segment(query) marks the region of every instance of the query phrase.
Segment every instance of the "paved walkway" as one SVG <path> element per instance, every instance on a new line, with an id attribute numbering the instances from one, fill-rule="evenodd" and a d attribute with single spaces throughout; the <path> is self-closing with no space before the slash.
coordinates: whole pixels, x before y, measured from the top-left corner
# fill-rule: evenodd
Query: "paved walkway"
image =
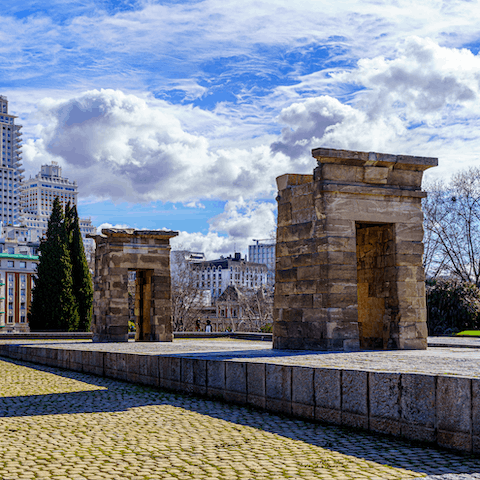
<path id="1" fill-rule="evenodd" d="M 440 479 L 480 478 L 480 459 L 456 454 L 387 437 L 316 424 L 210 400 L 175 394 L 89 375 L 5 360 L 0 360 L 0 478 L 7 480 L 43 478 L 68 479 L 217 479 L 270 480 L 285 479 L 410 479 L 431 475 Z"/>
<path id="2" fill-rule="evenodd" d="M 0 343 L 42 345 L 54 348 L 145 354 L 176 355 L 187 357 L 210 359 L 222 359 L 315 367 L 328 367 L 374 371 L 402 373 L 421 373 L 437 375 L 459 375 L 475 378 L 480 377 L 480 348 L 464 348 L 460 346 L 444 347 L 430 347 L 426 350 L 407 350 L 344 352 L 294 351 L 273 350 L 269 342 L 232 339 L 178 339 L 170 343 L 154 342 L 96 343 L 86 340 L 82 341 L 34 340 L 20 342 L 19 340 L 1 341 Z M 471 339 L 454 339 L 461 343 L 469 342 Z"/>

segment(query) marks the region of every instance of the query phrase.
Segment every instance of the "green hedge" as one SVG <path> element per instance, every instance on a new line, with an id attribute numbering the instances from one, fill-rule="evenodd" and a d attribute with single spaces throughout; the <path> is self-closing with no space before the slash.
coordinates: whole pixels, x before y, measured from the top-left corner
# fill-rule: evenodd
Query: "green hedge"
<path id="1" fill-rule="evenodd" d="M 427 303 L 427 314 L 428 334 L 433 336 L 438 335 L 449 335 L 457 333 L 463 330 L 475 330 L 480 329 L 480 289 L 474 284 L 463 282 L 435 280 L 426 282 Z"/>

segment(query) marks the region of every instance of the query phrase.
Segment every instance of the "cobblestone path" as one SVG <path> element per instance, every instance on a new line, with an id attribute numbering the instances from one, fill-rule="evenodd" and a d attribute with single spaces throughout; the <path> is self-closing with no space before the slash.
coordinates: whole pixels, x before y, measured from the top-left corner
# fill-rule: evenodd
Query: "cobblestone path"
<path id="1" fill-rule="evenodd" d="M 0 369 L 0 479 L 47 479 L 252 479 L 409 479 L 431 475 L 435 478 L 480 478 L 480 459 L 376 435 L 306 422 L 216 401 L 175 394 L 98 377 L 19 362 L 1 360 Z"/>

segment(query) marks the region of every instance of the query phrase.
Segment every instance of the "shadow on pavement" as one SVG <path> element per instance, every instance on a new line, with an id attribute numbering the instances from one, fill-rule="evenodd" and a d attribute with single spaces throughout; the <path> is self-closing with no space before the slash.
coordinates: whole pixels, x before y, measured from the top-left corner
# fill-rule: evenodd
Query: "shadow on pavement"
<path id="1" fill-rule="evenodd" d="M 132 408 L 149 406 L 169 405 L 234 424 L 261 430 L 269 434 L 278 435 L 343 454 L 398 468 L 402 468 L 429 475 L 475 473 L 480 472 L 480 458 L 453 452 L 418 443 L 413 443 L 389 436 L 301 420 L 286 416 L 273 414 L 245 406 L 238 406 L 218 400 L 168 392 L 153 388 L 51 367 L 36 365 L 25 362 L 2 358 L 1 361 L 37 370 L 100 387 L 101 389 L 74 392 L 21 396 L 0 397 L 0 418 L 29 416 L 109 412 L 125 412 Z"/>

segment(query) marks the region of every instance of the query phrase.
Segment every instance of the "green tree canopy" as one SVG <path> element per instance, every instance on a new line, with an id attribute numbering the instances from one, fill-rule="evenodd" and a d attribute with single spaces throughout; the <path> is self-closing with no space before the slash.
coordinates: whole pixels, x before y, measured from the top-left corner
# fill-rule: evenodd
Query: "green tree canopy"
<path id="1" fill-rule="evenodd" d="M 35 278 L 35 283 L 32 294 L 32 301 L 28 317 L 31 331 L 50 330 L 74 331 L 79 329 L 80 320 L 78 303 L 74 294 L 74 286 L 72 274 L 72 264 L 68 238 L 62 206 L 57 196 L 54 201 L 52 212 L 48 224 L 46 237 L 41 240 L 39 249 L 40 257 Z"/>
<path id="2" fill-rule="evenodd" d="M 70 206 L 69 202 L 65 210 L 66 228 L 67 228 L 69 248 L 72 267 L 73 291 L 76 298 L 80 320 L 79 327 L 79 331 L 89 331 L 92 317 L 93 293 L 93 288 L 92 281 L 86 258 L 81 232 L 79 224 L 79 220 L 76 205 Z"/>

